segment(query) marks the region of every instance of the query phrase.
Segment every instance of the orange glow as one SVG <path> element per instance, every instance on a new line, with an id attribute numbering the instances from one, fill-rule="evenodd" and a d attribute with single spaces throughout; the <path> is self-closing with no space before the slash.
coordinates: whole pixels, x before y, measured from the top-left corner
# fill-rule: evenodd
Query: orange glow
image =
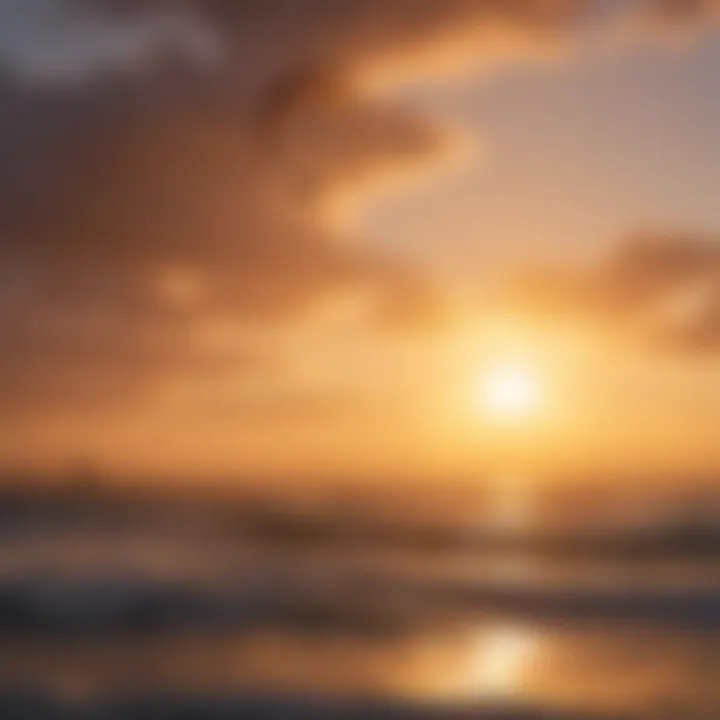
<path id="1" fill-rule="evenodd" d="M 521 481 L 510 479 L 506 479 L 499 482 L 492 504 L 490 522 L 496 529 L 507 532 L 520 532 L 528 530 L 534 520 L 535 509 L 530 484 L 527 480 Z"/>

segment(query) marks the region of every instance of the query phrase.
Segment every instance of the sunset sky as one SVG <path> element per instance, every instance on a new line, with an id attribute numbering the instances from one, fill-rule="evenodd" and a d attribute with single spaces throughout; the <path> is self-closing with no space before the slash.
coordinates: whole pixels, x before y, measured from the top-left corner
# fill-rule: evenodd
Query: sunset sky
<path id="1" fill-rule="evenodd" d="M 0 463 L 61 465 L 87 456 L 110 468 L 344 475 L 463 476 L 486 472 L 709 473 L 720 469 L 715 429 L 720 422 L 720 130 L 720 6 L 711 0 L 514 0 L 235 0 L 154 0 L 138 1 L 0 0 L 0 397 Z M 533 389 L 510 418 L 494 403 L 492 381 L 512 376 Z"/>

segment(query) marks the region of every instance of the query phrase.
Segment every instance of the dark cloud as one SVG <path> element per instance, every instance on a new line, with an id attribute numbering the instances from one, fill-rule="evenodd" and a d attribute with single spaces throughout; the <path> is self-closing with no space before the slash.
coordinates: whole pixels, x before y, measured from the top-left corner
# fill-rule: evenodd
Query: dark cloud
<path id="1" fill-rule="evenodd" d="M 349 287 L 374 289 L 386 320 L 404 322 L 428 312 L 424 279 L 389 259 L 366 251 L 331 218 L 334 199 L 368 185 L 389 171 L 421 164 L 444 146 L 446 137 L 431 124 L 359 95 L 349 77 L 367 60 L 373 61 L 476 14 L 507 14 L 500 3 L 456 2 L 329 2 L 322 0 L 263 2 L 82 2 L 0 1 L 0 64 L 6 72 L 0 84 L 0 255 L 3 278 L 0 323 L 3 348 L 0 385 L 5 404 L 19 408 L 126 397 L 169 373 L 198 372 L 227 363 L 243 364 L 236 351 L 220 356 L 196 342 L 204 323 L 230 318 L 256 323 L 291 318 L 320 298 Z M 516 3 L 526 20 L 536 20 L 529 3 Z"/>

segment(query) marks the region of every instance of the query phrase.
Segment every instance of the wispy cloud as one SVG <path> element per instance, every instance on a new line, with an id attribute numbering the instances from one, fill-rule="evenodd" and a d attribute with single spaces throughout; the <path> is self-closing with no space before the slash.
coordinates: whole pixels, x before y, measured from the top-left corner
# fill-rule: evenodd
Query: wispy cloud
<path id="1" fill-rule="evenodd" d="M 513 309 L 529 319 L 552 323 L 573 323 L 602 329 L 653 351 L 663 350 L 680 354 L 694 354 L 720 351 L 720 243 L 716 238 L 668 232 L 639 235 L 619 244 L 593 266 L 537 269 L 520 273 L 506 289 L 505 300 Z"/>

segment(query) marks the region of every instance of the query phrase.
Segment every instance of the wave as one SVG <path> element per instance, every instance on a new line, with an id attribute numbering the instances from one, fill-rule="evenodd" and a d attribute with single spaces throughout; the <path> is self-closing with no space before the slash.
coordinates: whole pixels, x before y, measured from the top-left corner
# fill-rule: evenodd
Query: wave
<path id="1" fill-rule="evenodd" d="M 222 632 L 249 633 L 273 629 L 302 634 L 389 638 L 413 634 L 426 629 L 491 617 L 550 623 L 606 622 L 720 629 L 720 592 L 713 590 L 668 589 L 663 591 L 619 588 L 595 589 L 536 586 L 492 585 L 481 583 L 383 580 L 373 584 L 365 576 L 340 584 L 332 581 L 310 584 L 275 576 L 213 586 L 180 582 L 168 583 L 117 578 L 77 580 L 22 579 L 0 583 L 0 636 L 97 635 L 164 634 L 182 632 Z"/>
<path id="2" fill-rule="evenodd" d="M 547 707 L 495 706 L 451 704 L 428 704 L 367 698 L 354 699 L 333 699 L 302 696 L 229 696 L 197 698 L 167 695 L 109 700 L 79 706 L 58 701 L 40 694 L 14 694 L 0 697 L 0 716 L 5 720 L 66 720 L 70 717 L 86 720 L 447 720 L 652 720 L 665 718 L 662 708 L 652 714 L 624 715 L 599 714 L 593 711 L 573 711 Z M 702 716 L 691 714 L 688 708 L 688 714 L 680 716 L 684 720 L 692 720 Z"/>

